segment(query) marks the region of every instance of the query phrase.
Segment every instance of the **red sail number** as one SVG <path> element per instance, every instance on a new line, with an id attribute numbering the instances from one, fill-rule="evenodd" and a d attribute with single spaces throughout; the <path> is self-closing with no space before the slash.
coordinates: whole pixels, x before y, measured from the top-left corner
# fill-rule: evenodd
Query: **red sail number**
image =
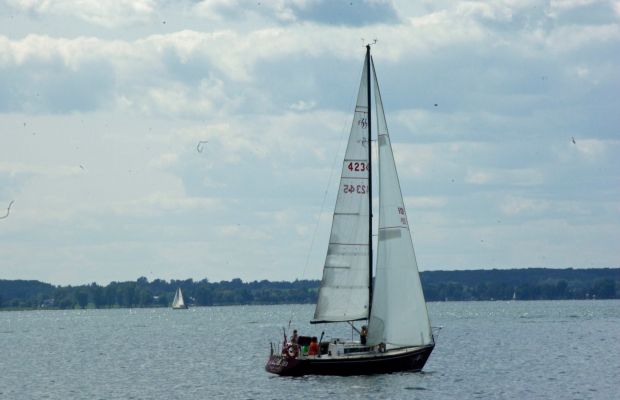
<path id="1" fill-rule="evenodd" d="M 345 193 L 349 193 L 366 194 L 367 192 L 367 185 L 353 185 L 345 184 L 343 187 L 343 192 Z"/>
<path id="2" fill-rule="evenodd" d="M 367 170 L 367 163 L 363 162 L 349 162 L 349 165 L 348 163 L 347 168 L 351 171 L 359 172 L 363 172 Z"/>

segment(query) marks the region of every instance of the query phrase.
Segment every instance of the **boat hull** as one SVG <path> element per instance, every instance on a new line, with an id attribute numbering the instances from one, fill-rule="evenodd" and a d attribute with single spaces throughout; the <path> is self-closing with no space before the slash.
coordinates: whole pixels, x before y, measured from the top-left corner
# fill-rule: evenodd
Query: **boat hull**
<path id="1" fill-rule="evenodd" d="M 318 375 L 338 375 L 342 376 L 355 375 L 363 375 L 389 373 L 405 371 L 420 371 L 424 366 L 435 345 L 431 345 L 407 351 L 377 353 L 366 357 L 318 358 L 292 358 L 285 355 L 271 355 L 265 367 L 267 372 L 285 376 Z"/>

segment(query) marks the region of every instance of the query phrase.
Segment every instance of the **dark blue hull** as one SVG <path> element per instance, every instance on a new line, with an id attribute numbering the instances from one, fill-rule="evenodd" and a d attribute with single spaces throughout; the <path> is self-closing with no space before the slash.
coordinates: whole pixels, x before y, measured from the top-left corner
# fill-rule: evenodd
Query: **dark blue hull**
<path id="1" fill-rule="evenodd" d="M 328 357 L 320 358 L 293 358 L 282 355 L 271 355 L 265 367 L 266 371 L 276 374 L 286 376 L 317 375 L 337 375 L 341 376 L 379 374 L 406 371 L 421 371 L 434 348 L 433 344 L 423 347 L 414 349 L 410 351 L 388 351 L 384 353 L 374 353 L 370 355 L 361 357 L 335 358 Z"/>

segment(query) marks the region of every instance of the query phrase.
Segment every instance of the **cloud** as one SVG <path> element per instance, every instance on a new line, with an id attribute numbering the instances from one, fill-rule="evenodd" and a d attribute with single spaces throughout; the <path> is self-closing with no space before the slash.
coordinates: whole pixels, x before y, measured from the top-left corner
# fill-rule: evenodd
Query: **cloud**
<path id="1" fill-rule="evenodd" d="M 569 164 L 577 168 L 585 167 L 604 163 L 608 160 L 610 155 L 616 153 L 620 147 L 620 140 L 613 140 L 589 138 L 583 138 L 579 137 L 567 137 L 564 143 L 554 145 L 552 151 L 555 158 L 562 163 Z"/>
<path id="2" fill-rule="evenodd" d="M 316 107 L 316 102 L 314 101 L 308 101 L 300 100 L 290 105 L 290 108 L 296 111 L 306 111 L 311 110 Z"/>
<path id="3" fill-rule="evenodd" d="M 166 169 L 177 164 L 179 160 L 179 155 L 175 153 L 165 153 L 156 158 L 151 160 L 148 165 L 155 168 Z"/>
<path id="4" fill-rule="evenodd" d="M 539 170 L 531 168 L 525 168 L 521 169 L 496 169 L 490 170 L 468 169 L 464 178 L 465 182 L 476 185 L 482 185 L 491 184 L 509 186 L 535 186 L 543 184 L 545 180 L 544 174 Z"/>
<path id="5" fill-rule="evenodd" d="M 540 214 L 549 209 L 550 205 L 547 201 L 532 199 L 528 198 L 516 197 L 511 196 L 506 198 L 500 207 L 502 212 L 507 215 L 513 215 L 525 213 L 534 214 Z"/>
<path id="6" fill-rule="evenodd" d="M 574 259 L 586 263 L 614 260 L 618 210 L 617 167 L 620 82 L 616 55 L 620 50 L 617 5 L 611 2 L 577 1 L 543 4 L 537 1 L 346 1 L 152 1 L 99 3 L 51 1 L 12 1 L 0 7 L 10 12 L 0 42 L 0 204 L 15 200 L 10 218 L 2 220 L 0 248 L 6 262 L 25 266 L 20 278 L 83 280 L 133 279 L 147 271 L 169 279 L 187 275 L 223 279 L 296 279 L 303 265 L 308 265 L 307 277 L 320 278 L 344 145 L 350 127 L 364 49 L 360 38 L 379 39 L 373 50 L 402 188 L 415 230 L 416 251 L 427 270 L 444 266 L 473 267 L 511 263 L 518 266 L 547 257 L 543 266 Z"/>
<path id="7" fill-rule="evenodd" d="M 205 18 L 216 21 L 231 19 L 251 18 L 253 16 L 260 16 L 264 18 L 273 19 L 283 23 L 294 23 L 311 22 L 328 25 L 362 26 L 379 23 L 398 23 L 397 11 L 391 1 L 385 0 L 356 0 L 352 1 L 308 0 L 299 0 L 287 1 L 281 0 L 261 2 L 251 2 L 239 0 L 202 0 L 193 7 L 194 11 Z"/>
<path id="8" fill-rule="evenodd" d="M 334 25 L 357 26 L 364 26 L 374 24 L 383 24 L 398 23 L 398 14 L 391 1 L 387 0 L 366 0 L 344 1 L 316 0 L 293 3 L 292 9 L 294 14 L 298 20 L 305 21 L 311 21 L 323 24 Z M 371 37 L 366 39 L 370 41 Z"/>
<path id="9" fill-rule="evenodd" d="M 251 28 L 247 31 L 228 29 L 215 29 L 203 32 L 187 29 L 164 34 L 155 34 L 132 40 L 77 37 L 70 39 L 31 34 L 17 40 L 0 36 L 0 67 L 4 86 L 10 88 L 0 96 L 0 107 L 7 111 L 34 110 L 40 112 L 92 111 L 96 109 L 133 106 L 145 112 L 165 112 L 199 114 L 219 113 L 224 108 L 255 107 L 269 108 L 278 98 L 267 89 L 282 86 L 284 94 L 306 90 L 309 84 L 318 85 L 321 79 L 331 80 L 322 69 L 312 69 L 307 83 L 300 80 L 299 57 L 307 57 L 329 66 L 332 71 L 342 62 L 351 63 L 361 56 L 359 37 L 368 36 L 364 28 L 336 26 L 317 27 L 315 23 Z M 371 30 L 381 40 L 375 50 L 390 83 L 395 63 L 407 70 L 412 63 L 421 64 L 416 75 L 440 79 L 444 73 L 449 74 L 441 85 L 424 84 L 419 101 L 426 99 L 427 106 L 439 102 L 439 112 L 455 110 L 450 99 L 455 91 L 467 91 L 473 100 L 467 110 L 491 106 L 486 114 L 493 118 L 495 110 L 517 110 L 545 99 L 537 94 L 541 76 L 562 68 L 588 72 L 587 76 L 600 76 L 602 67 L 580 64 L 573 66 L 570 59 L 572 53 L 597 46 L 615 46 L 620 35 L 617 24 L 590 26 L 562 26 L 552 29 L 518 30 L 510 37 L 481 23 L 469 14 L 495 15 L 494 7 L 514 9 L 512 5 L 489 6 L 482 3 L 462 3 L 457 7 L 401 20 L 397 23 L 378 25 Z M 285 105 L 297 109 L 322 104 L 330 97 L 323 91 L 316 91 L 317 96 L 310 101 L 297 99 Z M 557 60 L 544 74 L 534 69 L 549 52 L 570 58 Z M 454 56 L 455 51 L 468 59 L 460 69 L 442 62 L 443 58 Z M 507 74 L 510 64 L 528 59 L 532 59 L 522 70 L 531 74 Z M 483 64 L 484 79 L 466 79 L 478 65 Z M 293 85 L 284 85 L 279 82 L 273 68 L 281 70 Z M 489 93 L 495 86 L 512 96 L 491 97 Z M 322 3 L 308 2 L 294 6 L 301 8 L 319 7 Z M 471 51 L 480 59 L 479 64 L 465 55 Z M 576 84 L 567 77 L 559 79 L 570 87 Z M 506 88 L 507 82 L 521 79 L 518 85 Z M 344 78 L 344 72 L 337 72 L 336 77 Z M 389 3 L 371 3 L 382 7 Z M 613 76 L 613 69 L 608 69 L 607 75 Z"/>
<path id="10" fill-rule="evenodd" d="M 457 4 L 455 12 L 465 18 L 480 18 L 484 20 L 488 20 L 500 22 L 508 22 L 512 20 L 513 14 L 513 8 L 507 4 L 500 2 L 486 3 L 488 2 L 465 2 Z"/>
<path id="11" fill-rule="evenodd" d="M 404 198 L 404 201 L 408 209 L 416 209 L 427 208 L 434 209 L 443 207 L 448 203 L 448 199 L 444 197 L 428 196 L 409 196 Z"/>
<path id="12" fill-rule="evenodd" d="M 223 207 L 224 203 L 221 199 L 213 198 L 201 198 L 176 195 L 164 192 L 152 192 L 144 197 L 116 203 L 111 205 L 113 213 L 122 216 L 147 216 L 151 217 L 166 212 L 182 213 L 194 211 L 207 210 L 211 211 Z"/>
<path id="13" fill-rule="evenodd" d="M 76 18 L 92 24 L 99 25 L 108 28 L 116 28 L 138 23 L 145 23 L 154 17 L 156 1 L 152 0 L 118 0 L 110 1 L 82 0 L 78 2 L 70 0 L 7 0 L 7 4 L 17 10 L 40 16 L 51 15 Z"/>
<path id="14" fill-rule="evenodd" d="M 79 165 L 61 165 L 53 167 L 42 165 L 37 165 L 32 163 L 16 162 L 0 162 L 0 174 L 4 174 L 12 176 L 21 175 L 27 175 L 32 176 L 34 175 L 50 177 L 54 177 L 75 176 L 81 173 Z"/>
<path id="15" fill-rule="evenodd" d="M 606 156 L 609 147 L 608 145 L 613 143 L 608 142 L 595 139 L 582 139 L 584 140 L 579 140 L 579 144 L 575 143 L 575 147 L 580 155 L 590 160 L 594 160 L 599 159 Z M 618 145 L 617 141 L 615 144 Z"/>
<path id="16" fill-rule="evenodd" d="M 617 8 L 617 2 L 605 0 L 575 0 L 561 1 L 555 0 L 550 2 L 547 11 L 547 15 L 556 21 L 560 21 L 562 24 L 581 25 L 610 24 L 617 23 L 617 15 L 614 15 L 614 9 Z"/>
<path id="17" fill-rule="evenodd" d="M 241 99 L 232 97 L 225 89 L 223 81 L 205 79 L 200 81 L 195 88 L 181 83 L 173 83 L 149 88 L 142 99 L 135 96 L 125 98 L 127 102 L 125 106 L 147 114 L 163 115 L 198 118 L 209 115 L 226 113 L 230 109 L 237 109 L 241 104 Z"/>

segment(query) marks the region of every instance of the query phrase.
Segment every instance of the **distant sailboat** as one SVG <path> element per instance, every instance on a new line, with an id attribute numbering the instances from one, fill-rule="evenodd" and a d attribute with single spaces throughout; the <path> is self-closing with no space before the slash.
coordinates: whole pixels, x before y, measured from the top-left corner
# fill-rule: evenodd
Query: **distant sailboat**
<path id="1" fill-rule="evenodd" d="M 272 343 L 271 354 L 265 367 L 268 372 L 281 375 L 319 374 L 324 375 L 353 375 L 422 370 L 435 345 L 421 284 L 408 223 L 373 62 L 368 45 L 366 54 L 353 122 L 342 168 L 341 180 L 333 216 L 332 228 L 313 323 L 347 322 L 353 326 L 353 321 L 368 320 L 368 328 L 363 327 L 359 342 L 335 338 L 322 343 L 322 335 L 317 347 L 314 339 L 314 350 L 305 354 L 301 336 L 295 344 L 285 341 L 281 353 Z M 376 269 L 373 287 L 372 209 L 371 136 L 371 79 L 374 84 L 378 136 L 379 224 Z"/>
<path id="2" fill-rule="evenodd" d="M 172 303 L 172 308 L 175 309 L 186 309 L 189 307 L 185 304 L 181 288 L 178 288 L 175 294 L 175 296 Z"/>

